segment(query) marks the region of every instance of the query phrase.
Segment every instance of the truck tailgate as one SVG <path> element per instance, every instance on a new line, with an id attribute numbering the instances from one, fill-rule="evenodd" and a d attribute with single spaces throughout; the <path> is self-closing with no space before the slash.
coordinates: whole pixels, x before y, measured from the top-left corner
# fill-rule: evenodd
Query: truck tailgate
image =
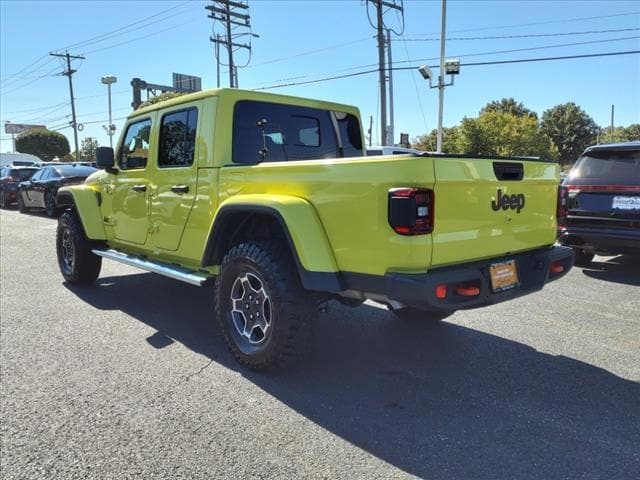
<path id="1" fill-rule="evenodd" d="M 500 256 L 553 244 L 556 236 L 556 205 L 558 186 L 558 164 L 532 160 L 448 158 L 434 158 L 435 182 L 435 225 L 433 234 L 432 267 Z"/>

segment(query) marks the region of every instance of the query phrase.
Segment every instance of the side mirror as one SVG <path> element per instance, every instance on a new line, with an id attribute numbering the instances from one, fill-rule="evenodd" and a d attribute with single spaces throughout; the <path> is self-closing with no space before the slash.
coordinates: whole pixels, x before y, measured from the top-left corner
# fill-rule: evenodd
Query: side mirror
<path id="1" fill-rule="evenodd" d="M 110 147 L 98 147 L 96 153 L 96 162 L 97 168 L 101 168 L 105 169 L 108 173 L 114 173 L 117 171 L 114 166 L 114 150 Z"/>

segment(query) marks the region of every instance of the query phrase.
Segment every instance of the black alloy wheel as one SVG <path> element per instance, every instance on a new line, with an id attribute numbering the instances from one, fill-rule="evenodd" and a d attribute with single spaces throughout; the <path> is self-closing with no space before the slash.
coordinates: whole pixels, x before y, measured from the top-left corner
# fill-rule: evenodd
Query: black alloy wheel
<path id="1" fill-rule="evenodd" d="M 59 217 L 56 235 L 56 248 L 59 267 L 64 279 L 71 284 L 87 285 L 93 283 L 99 275 L 101 269 L 102 257 L 95 255 L 92 251 L 93 243 L 85 237 L 82 225 L 76 214 L 72 211 L 68 211 Z"/>

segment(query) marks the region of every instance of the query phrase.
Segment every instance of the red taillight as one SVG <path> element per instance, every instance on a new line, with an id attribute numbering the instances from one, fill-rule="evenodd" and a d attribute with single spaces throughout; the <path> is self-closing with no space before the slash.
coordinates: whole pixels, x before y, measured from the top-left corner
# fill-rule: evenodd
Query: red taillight
<path id="1" fill-rule="evenodd" d="M 434 215 L 434 193 L 431 189 L 411 188 L 397 188 L 389 190 L 388 211 L 388 220 L 390 225 L 396 233 L 403 235 L 418 235 L 431 233 L 433 231 Z"/>
<path id="2" fill-rule="evenodd" d="M 568 213 L 568 186 L 559 186 L 558 190 L 557 205 L 557 223 L 558 229 L 562 230 L 566 228 L 566 221 Z"/>
<path id="3" fill-rule="evenodd" d="M 436 296 L 438 299 L 442 299 L 446 298 L 447 294 L 447 285 L 445 284 L 438 284 L 436 287 Z"/>

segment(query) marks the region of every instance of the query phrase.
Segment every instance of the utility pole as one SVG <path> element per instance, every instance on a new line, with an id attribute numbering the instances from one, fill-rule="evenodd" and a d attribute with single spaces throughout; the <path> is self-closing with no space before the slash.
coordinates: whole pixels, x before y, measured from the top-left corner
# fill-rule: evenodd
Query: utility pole
<path id="1" fill-rule="evenodd" d="M 370 119 L 368 133 L 368 144 L 371 148 L 372 144 L 372 138 L 373 130 L 372 132 L 373 124 L 373 117 L 371 114 Z"/>
<path id="2" fill-rule="evenodd" d="M 377 18 L 377 31 L 379 62 L 379 76 L 380 98 L 381 114 L 380 125 L 381 131 L 380 135 L 381 143 L 385 144 L 387 136 L 386 133 L 387 122 L 386 117 L 386 83 L 385 62 L 384 53 L 385 43 L 383 31 L 384 26 L 383 13 L 383 2 L 380 0 L 376 0 Z"/>
<path id="3" fill-rule="evenodd" d="M 387 138 L 386 145 L 395 145 L 394 140 L 394 112 L 393 79 L 391 38 L 391 29 L 386 29 L 387 37 L 387 50 L 388 72 L 388 77 L 389 83 L 388 87 L 389 95 L 389 127 L 387 133 Z"/>
<path id="4" fill-rule="evenodd" d="M 218 78 L 218 87 L 220 75 L 219 71 L 221 62 L 220 57 L 220 44 L 226 47 L 228 56 L 229 78 L 229 86 L 232 88 L 238 88 L 237 67 L 233 57 L 234 51 L 241 48 L 251 51 L 251 45 L 246 43 L 235 43 L 232 39 L 245 35 L 255 37 L 259 36 L 248 31 L 232 34 L 232 25 L 250 29 L 250 16 L 246 12 L 249 8 L 248 4 L 239 1 L 227 0 L 211 0 L 212 5 L 206 5 L 205 9 L 210 11 L 208 18 L 221 22 L 224 26 L 224 36 L 216 33 L 215 37 L 211 36 L 210 41 L 216 44 L 216 55 Z"/>
<path id="5" fill-rule="evenodd" d="M 385 55 L 384 51 L 386 42 L 385 37 L 384 13 L 383 8 L 389 10 L 394 9 L 403 13 L 403 8 L 400 4 L 396 4 L 395 1 L 383 0 L 366 0 L 375 6 L 377 23 L 374 27 L 377 31 L 377 36 L 379 67 L 380 101 L 381 112 L 380 125 L 381 131 L 380 140 L 383 144 L 388 141 L 387 128 L 387 102 Z M 389 63 L 389 71 L 393 67 Z"/>
<path id="6" fill-rule="evenodd" d="M 615 105 L 611 105 L 611 118 L 610 137 L 610 141 L 611 143 L 614 142 L 614 113 Z"/>
<path id="7" fill-rule="evenodd" d="M 215 47 L 216 55 L 217 77 L 217 88 L 220 88 L 220 36 L 221 35 L 217 34 L 216 35 Z"/>
<path id="8" fill-rule="evenodd" d="M 440 57 L 440 64 L 438 80 L 439 98 L 438 124 L 437 137 L 437 145 L 436 149 L 437 153 L 442 153 L 443 114 L 444 95 L 445 83 L 445 48 L 446 26 L 446 0 L 442 0 L 441 28 Z"/>
<path id="9" fill-rule="evenodd" d="M 82 56 L 77 56 L 71 55 L 67 52 L 64 54 L 60 54 L 50 53 L 50 55 L 55 57 L 66 58 L 67 66 L 67 70 L 61 73 L 62 75 L 67 76 L 69 81 L 69 86 L 71 103 L 72 115 L 72 125 L 74 136 L 75 152 L 75 156 L 76 161 L 79 161 L 78 129 L 78 124 L 76 118 L 75 105 L 74 100 L 72 80 L 72 75 L 77 71 L 72 69 L 71 68 L 71 59 L 86 59 Z"/>

